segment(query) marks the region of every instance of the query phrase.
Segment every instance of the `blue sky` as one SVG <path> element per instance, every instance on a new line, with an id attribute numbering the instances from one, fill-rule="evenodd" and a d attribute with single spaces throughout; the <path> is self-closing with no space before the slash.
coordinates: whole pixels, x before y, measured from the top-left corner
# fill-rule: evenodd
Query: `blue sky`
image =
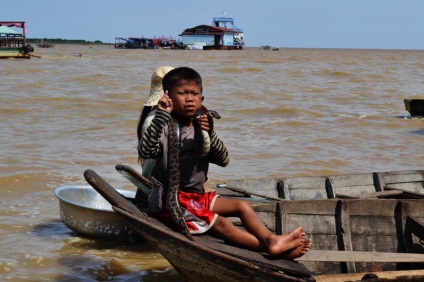
<path id="1" fill-rule="evenodd" d="M 178 1 L 112 0 L 73 0 L 69 1 L 57 0 L 13 0 L 0 3 L 0 21 L 27 21 L 28 38 L 54 38 L 96 40 L 113 43 L 116 37 L 158 36 L 170 36 L 177 37 L 184 29 L 202 24 L 211 24 L 213 17 L 225 15 L 234 18 L 236 26 L 243 29 L 246 46 L 253 47 L 268 45 L 275 47 L 310 48 L 354 48 L 377 49 L 424 49 L 424 37 L 421 32 L 424 27 L 424 0 L 418 0 L 255 0 L 217 0 L 213 1 L 183 0 Z"/>

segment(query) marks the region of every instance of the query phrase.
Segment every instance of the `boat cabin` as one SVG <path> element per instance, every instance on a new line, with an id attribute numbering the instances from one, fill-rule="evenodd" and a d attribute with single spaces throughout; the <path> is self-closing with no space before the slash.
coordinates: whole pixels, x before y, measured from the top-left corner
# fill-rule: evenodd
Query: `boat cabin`
<path id="1" fill-rule="evenodd" d="M 235 27 L 233 18 L 215 17 L 213 20 L 213 25 L 201 25 L 186 29 L 180 34 L 184 46 L 188 49 L 197 49 L 208 50 L 212 49 L 219 50 L 233 50 L 231 49 L 239 50 L 243 49 L 244 44 L 243 37 L 243 31 Z M 230 24 L 230 28 L 226 26 Z"/>

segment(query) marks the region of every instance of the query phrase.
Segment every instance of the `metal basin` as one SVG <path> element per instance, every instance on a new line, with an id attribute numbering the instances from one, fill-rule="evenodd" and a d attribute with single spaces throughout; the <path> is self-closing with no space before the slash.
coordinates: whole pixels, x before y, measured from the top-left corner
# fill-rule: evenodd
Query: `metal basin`
<path id="1" fill-rule="evenodd" d="M 138 233 L 121 217 L 113 211 L 111 206 L 95 189 L 88 185 L 71 185 L 67 186 L 61 186 L 55 189 L 53 193 L 59 200 L 60 214 L 62 220 L 67 227 L 79 234 L 89 236 L 101 238 L 118 238 L 133 239 L 138 237 Z M 134 198 L 136 192 L 125 190 L 121 190 L 117 189 L 118 192 L 127 197 Z"/>

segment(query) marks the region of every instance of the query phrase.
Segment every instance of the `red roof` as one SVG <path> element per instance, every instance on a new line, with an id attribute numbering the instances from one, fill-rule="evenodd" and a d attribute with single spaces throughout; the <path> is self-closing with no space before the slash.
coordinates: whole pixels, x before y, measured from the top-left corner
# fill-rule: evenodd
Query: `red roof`
<path id="1" fill-rule="evenodd" d="M 237 31 L 230 29 L 219 27 L 207 25 L 201 25 L 190 28 L 189 28 L 183 31 L 184 32 L 178 36 L 185 35 L 223 35 L 226 33 L 239 33 L 239 31 Z"/>

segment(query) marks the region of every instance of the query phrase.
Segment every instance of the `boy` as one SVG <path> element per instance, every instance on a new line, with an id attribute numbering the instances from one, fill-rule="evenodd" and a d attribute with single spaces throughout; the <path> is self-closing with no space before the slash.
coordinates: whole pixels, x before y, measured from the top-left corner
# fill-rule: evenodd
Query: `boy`
<path id="1" fill-rule="evenodd" d="M 173 69 L 166 74 L 162 82 L 165 93 L 159 100 L 156 114 L 151 124 L 147 129 L 139 145 L 138 151 L 141 158 L 156 158 L 157 162 L 152 172 L 152 190 L 149 196 L 149 207 L 156 217 L 165 221 L 170 221 L 170 215 L 165 206 L 165 201 L 168 182 L 167 167 L 168 136 L 169 132 L 168 124 L 173 118 L 178 121 L 180 128 L 181 149 L 180 162 L 181 173 L 179 200 L 190 233 L 195 234 L 203 233 L 209 230 L 218 235 L 228 242 L 251 250 L 267 252 L 275 256 L 280 256 L 287 259 L 295 259 L 306 253 L 312 245 L 312 241 L 306 238 L 303 227 L 299 227 L 284 235 L 277 235 L 269 231 L 268 229 L 256 214 L 248 201 L 225 198 L 219 198 L 215 192 L 205 193 L 204 184 L 207 179 L 209 163 L 225 166 L 230 162 L 227 149 L 214 130 L 213 119 L 208 115 L 195 116 L 201 108 L 204 97 L 201 77 L 195 70 L 185 67 Z M 207 131 L 210 137 L 210 146 L 209 153 L 203 157 L 195 150 L 195 122 L 199 123 L 202 130 Z M 239 217 L 246 231 L 238 228 L 227 217 Z"/>

